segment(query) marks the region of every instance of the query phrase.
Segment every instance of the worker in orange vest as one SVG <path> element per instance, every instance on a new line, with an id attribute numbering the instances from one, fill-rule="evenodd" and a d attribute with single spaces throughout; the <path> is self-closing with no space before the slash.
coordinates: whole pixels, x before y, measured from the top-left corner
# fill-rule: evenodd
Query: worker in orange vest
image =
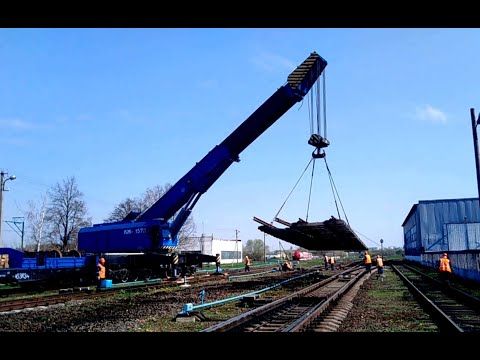
<path id="1" fill-rule="evenodd" d="M 245 256 L 245 272 L 249 272 L 250 270 L 251 261 L 249 257 L 247 256 Z"/>
<path id="2" fill-rule="evenodd" d="M 377 255 L 376 261 L 377 275 L 377 281 L 380 276 L 382 283 L 384 279 L 384 270 L 383 257 L 382 259 L 381 255 Z"/>
<path id="3" fill-rule="evenodd" d="M 329 256 L 326 253 L 324 256 L 324 260 L 325 270 L 328 270 L 328 267 L 330 260 Z"/>
<path id="4" fill-rule="evenodd" d="M 451 261 L 448 257 L 447 253 L 443 253 L 442 257 L 439 261 L 439 276 L 442 281 L 446 282 L 450 277 L 452 273 Z"/>
<path id="5" fill-rule="evenodd" d="M 98 283 L 97 288 L 99 288 L 101 287 L 101 283 L 106 277 L 105 258 L 101 257 L 97 265 L 97 279 Z"/>
<path id="6" fill-rule="evenodd" d="M 368 252 L 369 251 L 365 251 L 364 256 L 364 262 L 366 270 L 370 273 L 371 273 L 371 266 L 372 262 L 371 257 Z"/>
<path id="7" fill-rule="evenodd" d="M 334 269 L 335 271 L 335 257 L 332 255 L 329 260 L 331 267 L 332 272 Z"/>
<path id="8" fill-rule="evenodd" d="M 285 263 L 281 265 L 283 266 L 281 267 L 283 271 L 292 271 L 293 269 L 292 264 L 291 266 L 291 262 L 289 262 L 288 260 L 284 262 Z"/>

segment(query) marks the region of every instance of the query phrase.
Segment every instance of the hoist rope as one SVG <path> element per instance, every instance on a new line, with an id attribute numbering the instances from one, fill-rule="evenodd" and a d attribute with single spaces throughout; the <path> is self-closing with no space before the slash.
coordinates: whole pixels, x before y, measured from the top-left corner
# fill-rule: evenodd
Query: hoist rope
<path id="1" fill-rule="evenodd" d="M 321 127 L 321 113 L 320 108 L 321 110 L 321 102 L 320 93 L 321 91 L 320 84 L 317 80 L 316 82 L 316 107 L 317 127 L 318 135 L 322 136 Z"/>
<path id="2" fill-rule="evenodd" d="M 308 109 L 308 113 L 310 128 L 310 134 L 311 136 L 314 132 L 313 117 L 313 92 L 310 93 L 310 98 L 307 98 Z"/>
<path id="3" fill-rule="evenodd" d="M 381 246 L 381 244 L 376 242 L 376 241 L 373 240 L 362 234 L 358 231 L 352 228 L 352 230 L 356 233 L 357 233 L 366 239 L 379 246 Z"/>
<path id="4" fill-rule="evenodd" d="M 333 177 L 327 163 L 326 157 L 324 157 L 324 159 L 327 170 L 332 188 L 333 196 L 334 194 L 335 203 L 340 220 L 341 218 L 339 211 L 335 195 L 335 192 L 338 199 L 339 201 L 343 212 L 348 225 L 349 223 L 348 218 L 344 209 L 343 204 L 338 193 L 338 191 L 334 182 Z"/>
<path id="5" fill-rule="evenodd" d="M 326 140 L 327 138 L 327 129 L 326 110 L 326 79 L 325 68 L 322 76 L 323 78 L 323 113 L 324 127 L 324 131 L 323 136 Z"/>
<path id="6" fill-rule="evenodd" d="M 322 85 L 317 81 L 307 100 L 308 111 L 310 130 L 310 135 L 314 135 L 316 130 L 317 135 L 326 139 L 327 137 L 326 101 L 326 80 L 325 69 L 322 75 Z M 307 206 L 306 221 L 308 221 L 313 185 L 313 181 L 315 170 L 315 162 L 316 158 L 313 155 L 306 167 L 278 211 L 273 220 L 274 222 L 281 211 L 313 160 L 312 171 L 310 182 L 310 186 Z M 339 219 L 341 218 L 338 202 L 339 202 L 348 224 L 348 219 L 344 209 L 330 170 L 327 163 L 325 155 L 323 156 L 328 174 L 330 183 L 336 208 Z M 322 116 L 323 118 L 323 135 L 322 132 Z M 314 118 L 316 121 L 316 128 L 315 130 Z M 317 151 L 319 151 L 321 147 L 317 147 Z"/>
<path id="7" fill-rule="evenodd" d="M 311 161 L 312 163 L 313 158 L 311 158 L 306 167 L 299 178 L 294 186 L 285 200 L 276 214 L 273 219 L 273 221 L 277 218 L 282 209 L 288 200 L 294 190 L 300 181 L 306 171 L 310 165 Z"/>
<path id="8" fill-rule="evenodd" d="M 310 135 L 316 133 L 320 136 L 327 138 L 327 127 L 326 104 L 326 83 L 325 70 L 322 75 L 322 87 L 318 80 L 315 84 L 314 91 L 310 91 L 310 97 L 307 98 L 309 119 L 310 125 Z M 314 118 L 316 121 L 316 129 L 314 129 Z M 323 135 L 322 132 L 322 116 L 323 118 Z"/>
<path id="9" fill-rule="evenodd" d="M 338 218 L 341 219 L 341 217 L 338 206 L 335 194 L 333 180 L 330 173 L 329 174 L 329 179 L 331 187 L 334 200 L 335 204 L 337 210 Z M 328 167 L 327 168 L 328 170 Z"/>
<path id="10" fill-rule="evenodd" d="M 313 184 L 314 173 L 315 169 L 315 159 L 313 158 L 314 159 L 312 167 L 312 173 L 310 181 L 310 185 L 308 201 L 307 208 L 306 217 L 305 221 L 309 222 L 308 221 L 309 210 L 310 204 L 311 196 Z"/>

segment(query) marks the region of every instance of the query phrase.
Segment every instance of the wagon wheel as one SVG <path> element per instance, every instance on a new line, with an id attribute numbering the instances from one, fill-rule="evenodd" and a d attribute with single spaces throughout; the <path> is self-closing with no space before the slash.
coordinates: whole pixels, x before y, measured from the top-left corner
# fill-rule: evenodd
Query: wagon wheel
<path id="1" fill-rule="evenodd" d="M 148 280 L 152 279 L 153 275 L 153 271 L 150 269 L 148 269 L 144 271 L 144 279 L 147 280 Z"/>
<path id="2" fill-rule="evenodd" d="M 130 273 L 128 269 L 123 268 L 117 272 L 117 277 L 120 282 L 125 283 L 129 281 L 129 279 Z"/>
<path id="3" fill-rule="evenodd" d="M 81 255 L 79 251 L 72 249 L 74 250 L 70 250 L 67 254 L 67 256 L 74 257 L 81 257 Z"/>
<path id="4" fill-rule="evenodd" d="M 59 258 L 61 258 L 63 256 L 61 252 L 57 249 L 54 249 L 49 251 L 48 250 L 47 255 L 48 257 Z"/>

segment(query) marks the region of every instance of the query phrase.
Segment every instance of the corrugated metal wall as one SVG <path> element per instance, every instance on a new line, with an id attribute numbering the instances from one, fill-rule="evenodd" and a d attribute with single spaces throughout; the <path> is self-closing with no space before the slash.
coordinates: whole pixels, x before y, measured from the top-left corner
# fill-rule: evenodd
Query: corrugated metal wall
<path id="1" fill-rule="evenodd" d="M 480 223 L 465 223 L 461 224 L 446 224 L 446 235 L 448 246 L 449 251 L 476 250 L 480 250 Z"/>
<path id="2" fill-rule="evenodd" d="M 450 242 L 456 251 L 467 250 L 467 244 L 475 247 L 480 235 L 480 230 L 477 225 L 480 221 L 480 215 L 478 199 L 474 198 L 468 199 L 439 200 L 425 201 L 420 201 L 417 207 L 417 212 L 420 229 L 416 235 L 420 237 L 419 242 L 425 252 L 455 250 L 448 247 Z M 467 239 L 468 234 L 471 240 Z"/>
<path id="3" fill-rule="evenodd" d="M 404 225 L 404 245 L 406 254 L 411 255 L 419 255 L 420 247 L 421 245 L 419 239 L 420 238 L 419 231 L 417 227 L 418 217 L 418 211 L 414 211 Z"/>

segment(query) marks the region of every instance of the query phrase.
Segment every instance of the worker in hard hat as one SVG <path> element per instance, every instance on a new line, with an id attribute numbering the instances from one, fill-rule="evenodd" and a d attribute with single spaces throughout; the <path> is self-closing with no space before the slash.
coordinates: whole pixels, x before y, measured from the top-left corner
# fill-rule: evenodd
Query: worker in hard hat
<path id="1" fill-rule="evenodd" d="M 447 282 L 450 278 L 452 273 L 452 269 L 451 262 L 449 258 L 447 253 L 443 253 L 441 258 L 439 261 L 439 275 L 440 279 L 444 282 Z"/>
<path id="2" fill-rule="evenodd" d="M 370 255 L 367 250 L 364 252 L 364 256 L 363 258 L 365 267 L 368 272 L 371 273 L 372 260 Z"/>
<path id="3" fill-rule="evenodd" d="M 247 256 L 245 256 L 245 272 L 249 272 L 250 270 L 251 261 L 249 257 Z"/>
<path id="4" fill-rule="evenodd" d="M 379 253 L 376 258 L 376 264 L 377 272 L 377 276 L 376 277 L 378 281 L 379 277 L 383 283 L 384 277 L 384 264 L 382 256 Z"/>
<path id="5" fill-rule="evenodd" d="M 105 258 L 101 257 L 97 265 L 97 288 L 99 288 L 101 287 L 102 279 L 103 281 L 106 277 L 106 271 L 105 262 Z"/>
<path id="6" fill-rule="evenodd" d="M 291 262 L 287 260 L 287 261 L 284 262 L 281 267 L 282 269 L 282 271 L 292 271 L 293 269 Z"/>

